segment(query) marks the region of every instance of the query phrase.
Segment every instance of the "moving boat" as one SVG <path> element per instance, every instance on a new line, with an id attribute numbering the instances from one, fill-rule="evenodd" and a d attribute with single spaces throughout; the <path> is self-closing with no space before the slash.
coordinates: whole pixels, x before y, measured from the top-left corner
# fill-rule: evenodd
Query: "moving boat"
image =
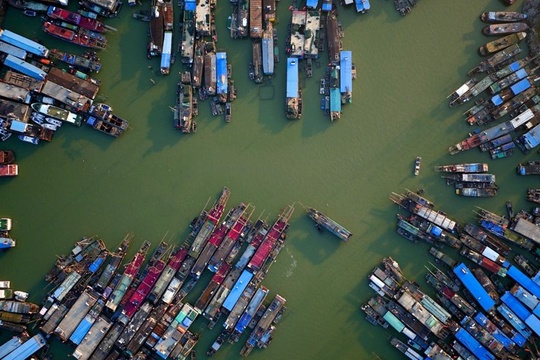
<path id="1" fill-rule="evenodd" d="M 63 40 L 77 45 L 98 49 L 104 49 L 106 45 L 105 39 L 101 37 L 94 37 L 82 28 L 77 31 L 64 28 L 58 25 L 54 24 L 50 22 L 45 22 L 43 26 L 43 31 L 55 37 L 59 38 Z"/>
<path id="2" fill-rule="evenodd" d="M 414 174 L 415 176 L 419 175 L 421 164 L 421 162 L 422 158 L 418 156 L 415 161 L 414 166 Z"/>
<path id="3" fill-rule="evenodd" d="M 307 209 L 309 217 L 315 222 L 318 229 L 324 228 L 339 238 L 344 241 L 348 241 L 352 234 L 352 233 L 336 222 L 320 212 L 314 208 Z"/>
<path id="4" fill-rule="evenodd" d="M 480 19 L 485 22 L 489 23 L 493 23 L 521 21 L 526 19 L 527 15 L 523 13 L 513 12 L 500 11 L 498 12 L 485 12 L 480 15 Z"/>
<path id="5" fill-rule="evenodd" d="M 488 36 L 493 35 L 509 34 L 514 33 L 520 32 L 528 30 L 528 25 L 523 22 L 518 22 L 514 23 L 510 23 L 496 24 L 485 26 L 482 31 L 483 34 Z"/>
<path id="6" fill-rule="evenodd" d="M 80 126 L 82 120 L 81 116 L 70 112 L 64 109 L 51 105 L 40 103 L 31 104 L 32 109 L 42 114 L 67 122 L 71 123 L 75 125 Z"/>
<path id="7" fill-rule="evenodd" d="M 528 35 L 524 32 L 519 32 L 517 33 L 511 34 L 496 40 L 487 43 L 479 48 L 480 55 L 485 56 L 497 52 L 506 48 L 510 46 L 518 43 Z"/>
<path id="8" fill-rule="evenodd" d="M 449 165 L 435 166 L 434 170 L 440 172 L 461 173 L 473 173 L 488 172 L 488 163 L 465 163 L 463 164 L 457 164 Z"/>
<path id="9" fill-rule="evenodd" d="M 16 246 L 16 242 L 12 238 L 6 237 L 0 237 L 0 250 L 3 250 L 11 248 Z"/>
<path id="10" fill-rule="evenodd" d="M 496 195 L 497 194 L 497 190 L 492 188 L 470 188 L 466 187 L 468 188 L 461 188 L 455 189 L 456 194 L 461 196 L 470 197 L 492 197 Z"/>

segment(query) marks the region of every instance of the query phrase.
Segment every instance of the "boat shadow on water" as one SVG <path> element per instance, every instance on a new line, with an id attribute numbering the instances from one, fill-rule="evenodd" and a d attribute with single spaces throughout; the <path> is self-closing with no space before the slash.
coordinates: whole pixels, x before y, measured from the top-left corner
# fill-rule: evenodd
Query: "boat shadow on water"
<path id="1" fill-rule="evenodd" d="M 331 261 L 332 256 L 340 247 L 349 245 L 348 244 L 338 239 L 328 231 L 319 231 L 315 223 L 308 216 L 304 216 L 291 221 L 291 227 L 287 236 L 293 238 L 295 241 L 287 242 L 286 240 L 285 244 L 294 244 L 301 253 L 312 263 L 316 265 L 321 264 L 328 260 Z M 301 229 L 301 232 L 296 230 Z"/>

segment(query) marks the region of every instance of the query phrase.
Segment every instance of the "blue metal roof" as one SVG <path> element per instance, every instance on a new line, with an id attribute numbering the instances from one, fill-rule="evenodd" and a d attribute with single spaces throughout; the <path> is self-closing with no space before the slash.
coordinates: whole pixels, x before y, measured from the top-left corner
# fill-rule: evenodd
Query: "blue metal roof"
<path id="1" fill-rule="evenodd" d="M 498 95 L 493 96 L 491 99 L 492 103 L 497 106 L 502 104 L 503 102 L 503 101 L 500 95 L 496 94 Z"/>
<path id="2" fill-rule="evenodd" d="M 5 65 L 15 70 L 38 80 L 44 80 L 46 76 L 46 72 L 35 66 L 29 63 L 10 54 L 8 54 L 4 61 Z"/>
<path id="3" fill-rule="evenodd" d="M 188 11 L 195 11 L 196 9 L 196 1 L 194 0 L 185 0 L 185 2 L 184 9 Z"/>
<path id="4" fill-rule="evenodd" d="M 314 9 L 316 8 L 318 4 L 318 0 L 306 0 L 306 6 L 309 8 Z"/>
<path id="5" fill-rule="evenodd" d="M 248 325 L 254 315 L 265 298 L 269 291 L 266 287 L 260 287 L 255 294 L 249 303 L 246 309 L 237 323 L 235 327 L 235 332 L 242 333 Z"/>
<path id="6" fill-rule="evenodd" d="M 274 45 L 272 39 L 268 38 L 262 38 L 262 45 L 263 73 L 266 75 L 270 75 L 274 73 Z"/>
<path id="7" fill-rule="evenodd" d="M 69 339 L 75 344 L 78 345 L 81 343 L 85 336 L 93 325 L 93 322 L 91 322 L 88 315 L 87 315 L 79 324 L 72 334 Z"/>
<path id="8" fill-rule="evenodd" d="M 524 145 L 527 149 L 531 149 L 534 148 L 540 144 L 540 124 L 531 129 L 530 131 L 523 135 L 522 140 L 523 138 Z"/>
<path id="9" fill-rule="evenodd" d="M 517 76 L 518 79 L 522 79 L 526 77 L 528 75 L 526 70 L 524 69 L 519 69 L 519 70 L 515 72 Z"/>
<path id="10" fill-rule="evenodd" d="M 340 89 L 341 93 L 348 93 L 346 92 L 352 93 L 352 51 L 340 51 Z"/>
<path id="11" fill-rule="evenodd" d="M 33 54 L 44 57 L 48 57 L 49 51 L 46 47 L 34 41 L 8 30 L 3 29 L 0 35 L 0 41 L 2 41 L 22 49 Z"/>
<path id="12" fill-rule="evenodd" d="M 370 4 L 369 0 L 355 0 L 355 3 L 357 12 L 364 12 L 370 9 Z"/>
<path id="13" fill-rule="evenodd" d="M 509 68 L 513 71 L 515 71 L 519 69 L 520 68 L 519 61 L 516 61 L 512 63 L 509 66 Z"/>
<path id="14" fill-rule="evenodd" d="M 289 98 L 295 98 L 299 97 L 299 93 L 298 70 L 298 59 L 292 58 L 287 58 L 287 74 L 286 97 Z"/>
<path id="15" fill-rule="evenodd" d="M 333 112 L 340 112 L 341 110 L 341 94 L 338 88 L 331 88 L 330 91 L 330 111 Z"/>
<path id="16" fill-rule="evenodd" d="M 22 343 L 19 337 L 14 336 L 9 340 L 1 345 L 0 346 L 0 359 L 1 359 L 14 350 L 19 347 Z"/>
<path id="17" fill-rule="evenodd" d="M 104 260 L 103 256 L 98 258 L 96 258 L 93 263 L 89 266 L 89 270 L 91 273 L 95 273 L 99 268 L 103 262 Z"/>
<path id="18" fill-rule="evenodd" d="M 523 79 L 521 80 L 510 87 L 514 95 L 516 95 L 522 92 L 530 87 L 531 85 L 528 79 Z"/>
<path id="19" fill-rule="evenodd" d="M 225 300 L 222 306 L 227 310 L 231 311 L 238 300 L 240 296 L 247 286 L 252 278 L 253 274 L 247 270 L 244 270 L 240 277 L 237 281 L 233 288 Z"/>
<path id="20" fill-rule="evenodd" d="M 517 299 L 509 292 L 507 291 L 504 295 L 500 297 L 501 301 L 507 305 L 520 319 L 524 321 L 529 317 L 531 316 L 531 312 Z"/>
<path id="21" fill-rule="evenodd" d="M 487 329 L 487 325 L 490 321 L 483 313 L 479 312 L 474 316 L 474 320 L 489 331 L 492 336 L 503 345 L 506 349 L 510 350 L 514 347 L 515 343 L 498 328 L 494 331 Z"/>
<path id="22" fill-rule="evenodd" d="M 41 334 L 37 334 L 28 340 L 20 346 L 5 357 L 4 356 L 3 360 L 16 360 L 27 359 L 41 348 L 46 344 L 46 340 Z"/>
<path id="23" fill-rule="evenodd" d="M 528 339 L 532 334 L 531 330 L 525 325 L 525 323 L 520 320 L 518 316 L 513 313 L 505 304 L 502 304 L 497 307 L 498 312 L 525 338 Z"/>
<path id="24" fill-rule="evenodd" d="M 507 275 L 511 277 L 528 291 L 538 298 L 540 298 L 540 286 L 535 283 L 515 266 L 512 265 L 508 268 Z"/>
<path id="25" fill-rule="evenodd" d="M 225 52 L 217 52 L 216 55 L 216 63 L 217 85 L 217 94 L 227 94 L 227 57 Z"/>
<path id="26" fill-rule="evenodd" d="M 20 121 L 14 120 L 12 120 L 9 130 L 21 133 L 24 133 L 26 130 L 28 126 L 28 124 Z"/>
<path id="27" fill-rule="evenodd" d="M 455 336 L 460 342 L 480 360 L 486 359 L 491 360 L 495 359 L 494 355 L 493 355 L 478 342 L 475 338 L 462 328 L 461 328 L 456 332 Z"/>
<path id="28" fill-rule="evenodd" d="M 538 319 L 535 315 L 532 315 L 524 321 L 537 335 L 540 335 L 540 319 Z"/>
<path id="29" fill-rule="evenodd" d="M 164 33 L 164 37 L 162 50 L 160 66 L 163 69 L 169 69 L 171 64 L 171 60 L 172 40 L 172 32 L 168 31 Z"/>
<path id="30" fill-rule="evenodd" d="M 494 301 L 478 281 L 471 273 L 470 271 L 464 263 L 461 263 L 455 267 L 453 271 L 460 280 L 469 291 L 484 310 L 487 311 L 491 310 L 495 305 Z"/>

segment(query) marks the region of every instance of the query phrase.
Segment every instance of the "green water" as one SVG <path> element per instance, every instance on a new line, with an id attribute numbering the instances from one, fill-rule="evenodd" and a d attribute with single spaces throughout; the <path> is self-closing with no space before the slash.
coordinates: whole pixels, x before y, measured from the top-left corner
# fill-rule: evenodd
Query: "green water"
<path id="1" fill-rule="evenodd" d="M 211 117 L 207 102 L 199 103 L 198 133 L 184 136 L 174 129 L 169 106 L 174 105 L 180 61 L 175 62 L 168 77 L 159 75 L 159 59 L 146 59 L 147 24 L 131 19 L 131 13 L 142 8 L 123 8 L 119 18 L 106 22 L 119 30 L 109 35 L 109 48 L 100 54 L 104 68 L 97 76 L 103 83 L 101 92 L 117 113 L 130 121 L 130 129 L 116 140 L 88 128 L 62 127 L 52 142 L 35 146 L 11 139 L 0 147 L 16 151 L 20 174 L 17 178 L 0 180 L 1 215 L 15 219 L 12 235 L 18 242 L 16 248 L 0 255 L 0 279 L 11 280 L 14 288 L 32 292 L 32 300 L 39 302 L 45 292 L 43 277 L 58 254 L 67 253 L 74 242 L 84 236 L 98 235 L 112 248 L 129 232 L 136 234 L 131 253 L 144 241 L 180 243 L 186 237 L 190 220 L 199 213 L 209 197 L 214 199 L 224 185 L 232 190 L 230 205 L 248 201 L 272 220 L 284 205 L 297 202 L 286 246 L 263 284 L 286 298 L 288 308 L 268 350 L 252 352 L 253 359 L 369 359 L 377 355 L 386 360 L 400 356 L 386 340 L 396 333 L 371 326 L 358 307 L 373 294 L 365 277 L 384 255 L 398 260 L 410 278 L 422 277 L 429 258 L 425 244 L 412 245 L 394 233 L 396 208 L 388 199 L 389 192 L 423 188 L 436 205 L 461 222 L 472 221 L 475 204 L 502 214 L 505 200 L 512 200 L 516 209 L 531 207 L 524 199 L 527 187 L 538 187 L 538 179 L 515 176 L 516 163 L 536 156 L 517 153 L 512 157 L 494 161 L 475 150 L 450 157 L 446 150 L 472 130 L 460 115 L 468 106 L 449 110 L 445 97 L 466 80 L 466 72 L 481 60 L 475 49 L 485 41 L 478 16 L 481 12 L 504 9 L 498 1 L 421 1 L 406 18 L 395 12 L 392 1 L 373 0 L 370 14 L 356 15 L 353 8 L 340 8 L 339 18 L 345 30 L 344 49 L 352 50 L 359 78 L 353 83 L 353 103 L 345 106 L 340 121 L 333 123 L 319 111 L 319 81 L 328 57 L 323 53 L 313 78 L 301 80 L 305 113 L 300 121 L 287 121 L 284 115 L 285 78 L 284 39 L 290 15 L 284 0 L 278 6 L 278 25 L 282 56 L 273 82 L 274 100 L 259 100 L 269 94 L 249 81 L 246 72 L 252 49 L 248 40 L 230 40 L 225 24 L 232 7 L 223 0 L 217 8 L 218 49 L 227 51 L 238 93 L 230 125 L 220 117 Z M 499 196 L 489 199 L 458 199 L 432 169 L 435 164 L 488 161 L 500 187 Z M 355 233 L 349 243 L 343 243 L 327 234 L 320 236 L 298 203 L 319 208 Z M 39 36 L 48 47 L 77 52 L 81 50 L 41 33 L 38 19 L 29 19 L 10 8 L 4 27 L 33 38 Z M 201 359 L 219 332 L 218 325 L 212 332 L 204 331 L 196 350 Z M 227 345 L 215 355 L 215 359 L 237 359 L 242 344 Z M 55 358 L 64 358 L 74 348 L 53 343 Z M 423 156 L 421 175 L 413 177 L 414 157 Z M 193 326 L 195 331 L 205 328 L 206 322 L 199 319 Z M 520 4 L 505 9 L 517 10 Z"/>

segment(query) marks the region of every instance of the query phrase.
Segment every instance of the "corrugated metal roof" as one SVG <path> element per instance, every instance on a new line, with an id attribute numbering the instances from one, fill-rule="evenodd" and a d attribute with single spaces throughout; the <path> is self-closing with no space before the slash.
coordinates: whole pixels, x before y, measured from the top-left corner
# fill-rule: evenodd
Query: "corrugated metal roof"
<path id="1" fill-rule="evenodd" d="M 14 360 L 27 359 L 41 348 L 46 344 L 46 340 L 44 338 L 41 334 L 37 334 L 28 340 L 23 344 L 16 349 L 5 357 L 4 356 L 3 360 Z"/>
<path id="2" fill-rule="evenodd" d="M 10 54 L 8 54 L 5 59 L 4 62 L 5 65 L 15 70 L 31 77 L 38 80 L 43 80 L 46 76 L 46 72 L 35 66 L 29 63 Z"/>
<path id="3" fill-rule="evenodd" d="M 518 283 L 538 298 L 540 298 L 540 286 L 534 282 L 516 267 L 512 265 L 508 268 L 507 275 L 514 279 Z"/>
<path id="4" fill-rule="evenodd" d="M 346 92 L 352 93 L 352 51 L 340 51 L 340 89 L 341 93 L 348 93 Z"/>
<path id="5" fill-rule="evenodd" d="M 21 59 L 25 59 L 27 55 L 27 51 L 24 50 L 10 44 L 0 41 L 0 51 L 14 56 Z"/>
<path id="6" fill-rule="evenodd" d="M 530 311 L 517 299 L 509 292 L 507 291 L 504 295 L 500 297 L 501 301 L 507 305 L 520 319 L 524 321 L 532 315 Z"/>
<path id="7" fill-rule="evenodd" d="M 316 8 L 318 4 L 318 0 L 306 0 L 306 5 L 308 8 L 312 8 L 312 9 Z"/>
<path id="8" fill-rule="evenodd" d="M 91 322 L 88 315 L 79 323 L 79 324 L 75 330 L 69 338 L 74 344 L 79 345 L 82 341 L 90 329 L 93 323 L 94 322 Z"/>
<path id="9" fill-rule="evenodd" d="M 270 75 L 274 73 L 274 49 L 273 40 L 269 38 L 262 38 L 262 45 L 263 73 L 266 75 Z"/>
<path id="10" fill-rule="evenodd" d="M 463 345 L 477 357 L 481 360 L 486 359 L 495 359 L 494 355 L 488 352 L 488 350 L 483 347 L 475 338 L 466 331 L 461 328 L 456 332 L 455 336 Z"/>
<path id="11" fill-rule="evenodd" d="M 531 85 L 528 79 L 522 79 L 522 80 L 518 82 L 511 86 L 511 89 L 514 95 L 516 95 L 522 92 L 530 87 Z"/>
<path id="12" fill-rule="evenodd" d="M 230 312 L 238 300 L 240 296 L 247 286 L 254 275 L 250 272 L 245 269 L 224 302 L 222 306 Z"/>
<path id="13" fill-rule="evenodd" d="M 465 264 L 461 263 L 452 270 L 460 280 L 469 291 L 484 310 L 487 311 L 491 310 L 495 305 L 494 301 L 478 281 L 471 273 Z"/>
<path id="14" fill-rule="evenodd" d="M 286 98 L 296 98 L 299 96 L 298 69 L 298 60 L 294 58 L 287 58 L 287 75 Z"/>
<path id="15" fill-rule="evenodd" d="M 34 41 L 13 32 L 9 30 L 1 30 L 0 40 L 27 51 L 33 54 L 44 57 L 48 57 L 49 51 L 46 47 Z"/>
<path id="16" fill-rule="evenodd" d="M 498 311 L 524 338 L 528 339 L 532 334 L 531 330 L 527 327 L 525 323 L 520 320 L 505 304 L 500 304 L 497 308 Z"/>
<path id="17" fill-rule="evenodd" d="M 405 326 L 395 315 L 388 311 L 383 317 L 384 320 L 388 322 L 396 331 L 401 332 L 405 327 Z"/>
<path id="18" fill-rule="evenodd" d="M 516 344 L 498 328 L 494 331 L 489 330 L 489 326 L 487 324 L 492 323 L 490 324 L 494 325 L 483 313 L 479 312 L 475 315 L 474 320 L 487 330 L 488 330 L 493 337 L 503 345 L 506 349 L 511 350 Z"/>
<path id="19" fill-rule="evenodd" d="M 523 136 L 523 138 L 524 144 L 527 149 L 531 149 L 539 145 L 540 143 L 540 125 L 537 125 L 531 130 Z"/>

